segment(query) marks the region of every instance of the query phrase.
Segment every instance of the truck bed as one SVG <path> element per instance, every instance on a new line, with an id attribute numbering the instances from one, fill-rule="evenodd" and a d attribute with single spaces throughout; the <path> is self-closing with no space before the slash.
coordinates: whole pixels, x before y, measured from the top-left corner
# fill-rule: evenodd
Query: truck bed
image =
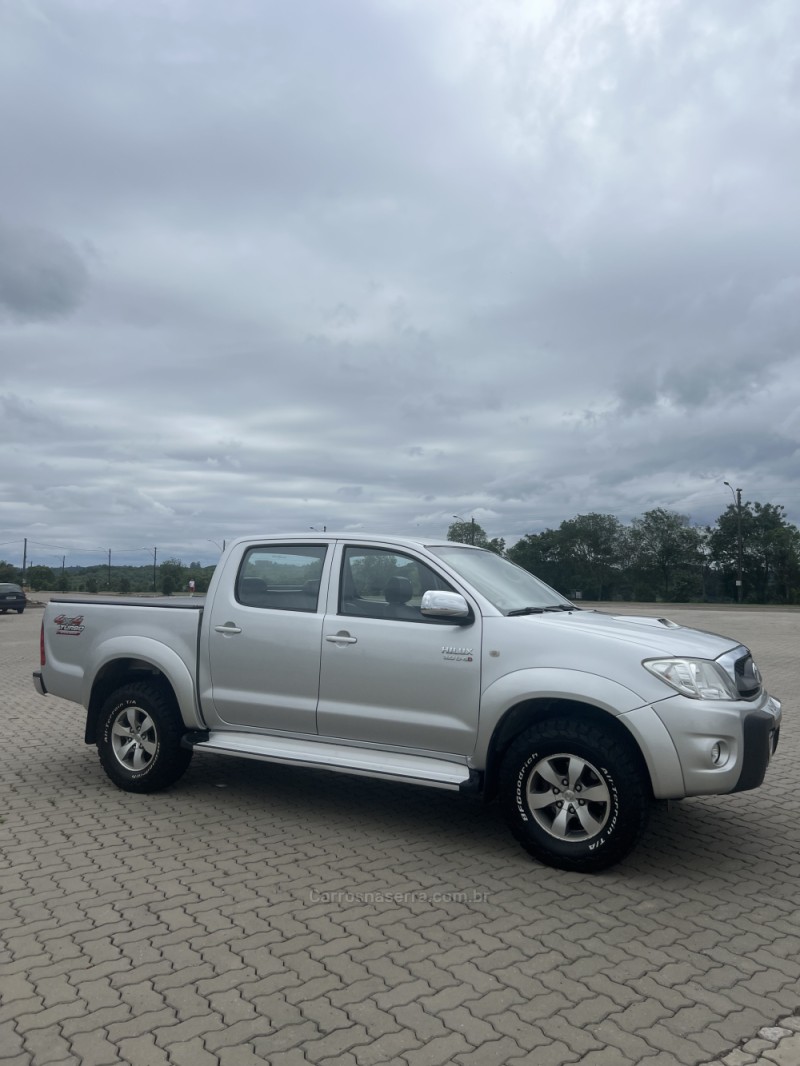
<path id="1" fill-rule="evenodd" d="M 139 663 L 144 670 L 152 668 L 163 673 L 169 680 L 187 717 L 196 719 L 195 696 L 199 634 L 204 604 L 203 597 L 125 597 L 65 595 L 52 597 L 44 612 L 43 633 L 47 654 L 47 665 L 42 669 L 45 688 L 52 694 L 88 706 L 93 684 L 115 662 L 118 670 L 121 659 L 129 665 Z"/>

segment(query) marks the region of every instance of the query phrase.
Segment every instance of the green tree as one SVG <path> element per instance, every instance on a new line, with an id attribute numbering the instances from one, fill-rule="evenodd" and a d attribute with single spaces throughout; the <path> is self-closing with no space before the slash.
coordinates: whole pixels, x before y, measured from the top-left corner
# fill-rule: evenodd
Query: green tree
<path id="1" fill-rule="evenodd" d="M 746 563 L 746 557 L 744 548 L 745 538 L 749 539 L 752 520 L 751 503 L 743 504 L 740 514 L 735 504 L 729 504 L 724 512 L 718 518 L 715 526 L 708 529 L 709 548 L 713 566 L 722 573 L 725 590 L 729 598 L 736 599 L 737 595 L 735 583 L 739 560 L 739 535 L 741 530 L 742 540 L 742 567 L 744 575 Z"/>
<path id="2" fill-rule="evenodd" d="M 53 590 L 56 586 L 56 578 L 54 572 L 49 567 L 43 566 L 32 566 L 27 570 L 26 579 L 28 584 L 33 591 L 46 590 Z"/>
<path id="3" fill-rule="evenodd" d="M 178 590 L 184 590 L 187 584 L 186 569 L 181 561 L 177 559 L 168 559 L 161 563 L 159 570 L 160 583 L 162 591 L 165 596 L 169 596 Z"/>
<path id="4" fill-rule="evenodd" d="M 789 603 L 795 599 L 800 583 L 800 532 L 796 526 L 786 520 L 783 506 L 756 503 L 754 507 L 755 517 L 755 544 L 757 552 L 758 566 L 756 573 L 756 589 L 761 602 L 772 600 Z"/>
<path id="5" fill-rule="evenodd" d="M 559 551 L 559 535 L 557 531 L 549 529 L 535 534 L 527 534 L 523 537 L 508 550 L 507 555 L 511 561 L 524 568 L 563 593 L 569 586 L 569 578 L 565 574 Z"/>
<path id="6" fill-rule="evenodd" d="M 590 597 L 601 600 L 611 596 L 610 585 L 613 573 L 620 564 L 625 540 L 624 527 L 614 515 L 593 513 L 562 521 L 558 533 L 558 550 L 562 564 L 569 563 L 575 588 L 588 591 Z"/>
<path id="7" fill-rule="evenodd" d="M 483 548 L 490 548 L 492 542 L 498 545 L 499 541 L 490 542 L 487 533 L 474 519 L 467 521 L 457 520 L 450 525 L 447 532 L 447 541 L 468 544 Z"/>
<path id="8" fill-rule="evenodd" d="M 563 521 L 557 530 L 548 529 L 538 534 L 528 534 L 508 551 L 509 558 L 567 595 L 578 589 L 588 598 L 603 599 L 611 597 L 617 585 L 625 541 L 625 529 L 614 515 L 591 513 Z"/>
<path id="9" fill-rule="evenodd" d="M 700 595 L 700 577 L 704 560 L 702 552 L 703 534 L 697 527 L 690 526 L 688 517 L 663 508 L 656 508 L 633 520 L 628 537 L 628 543 L 633 566 L 644 576 L 650 576 L 656 579 L 656 585 L 665 599 L 669 600 L 674 593 L 673 582 L 679 572 L 682 576 L 680 598 L 691 598 L 692 591 Z"/>
<path id="10" fill-rule="evenodd" d="M 216 568 L 214 565 L 207 566 L 195 571 L 196 588 L 197 592 L 203 593 L 207 592 L 210 582 Z"/>
<path id="11" fill-rule="evenodd" d="M 19 584 L 21 575 L 17 567 L 5 561 L 0 561 L 0 582 L 3 582 Z"/>
<path id="12" fill-rule="evenodd" d="M 794 602 L 800 594 L 800 530 L 786 519 L 784 506 L 748 501 L 742 505 L 741 512 L 731 503 L 708 532 L 711 559 L 722 573 L 726 588 L 731 598 L 736 598 L 735 582 L 739 558 L 739 536 L 741 531 L 742 574 L 744 598 L 753 602 L 768 602 L 773 599 L 782 602 Z"/>
<path id="13" fill-rule="evenodd" d="M 198 594 L 207 592 L 209 584 L 216 566 L 207 567 L 197 561 L 190 563 L 187 572 L 187 582 L 192 579 L 195 581 L 195 590 Z"/>

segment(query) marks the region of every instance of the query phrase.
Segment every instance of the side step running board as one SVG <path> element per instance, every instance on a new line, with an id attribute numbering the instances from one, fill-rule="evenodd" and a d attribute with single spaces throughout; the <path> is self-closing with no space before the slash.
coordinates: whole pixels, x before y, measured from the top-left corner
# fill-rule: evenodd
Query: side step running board
<path id="1" fill-rule="evenodd" d="M 233 732 L 209 732 L 184 737 L 184 742 L 196 750 L 318 769 L 322 769 L 456 790 L 467 787 L 473 775 L 466 765 L 432 757 L 416 756 L 329 743 Z"/>

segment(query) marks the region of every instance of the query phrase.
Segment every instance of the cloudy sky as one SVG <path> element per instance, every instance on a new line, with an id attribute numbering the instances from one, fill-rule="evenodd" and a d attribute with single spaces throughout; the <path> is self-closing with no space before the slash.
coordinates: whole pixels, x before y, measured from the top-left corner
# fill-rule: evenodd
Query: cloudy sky
<path id="1" fill-rule="evenodd" d="M 660 505 L 709 523 L 731 502 L 728 480 L 748 499 L 785 504 L 790 520 L 800 523 L 800 6 L 793 0 L 171 0 L 4 0 L 0 15 L 0 557 L 20 562 L 24 537 L 37 564 L 94 562 L 87 549 L 113 549 L 116 562 L 146 561 L 131 548 L 212 561 L 222 541 L 246 533 L 329 528 L 442 536 L 456 513 L 510 542 L 589 510 L 615 514 L 624 521 Z"/>

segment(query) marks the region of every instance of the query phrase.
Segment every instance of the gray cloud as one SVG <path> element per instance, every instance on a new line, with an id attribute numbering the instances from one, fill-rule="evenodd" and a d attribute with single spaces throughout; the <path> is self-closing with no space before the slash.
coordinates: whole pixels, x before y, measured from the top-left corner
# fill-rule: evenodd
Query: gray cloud
<path id="1" fill-rule="evenodd" d="M 0 333 L 6 437 L 0 503 L 0 543 L 55 530 L 66 546 L 159 544 L 166 552 L 198 556 L 236 533 L 322 526 L 443 534 L 455 513 L 474 515 L 493 536 L 515 537 L 591 509 L 630 517 L 663 505 L 711 522 L 730 502 L 725 479 L 800 519 L 796 474 L 800 429 L 800 193 L 797 186 L 800 9 L 789 0 L 587 1 L 579 5 L 407 0 L 402 4 L 309 0 L 290 5 L 198 0 L 190 8 L 28 2 L 0 14 L 0 121 L 5 137 L 0 199 L 7 220 L 0 229 Z"/>
<path id="2" fill-rule="evenodd" d="M 24 321 L 46 320 L 68 314 L 78 308 L 87 286 L 88 276 L 84 262 L 70 244 L 56 235 L 39 229 L 12 226 L 0 220 L 0 313 Z"/>

